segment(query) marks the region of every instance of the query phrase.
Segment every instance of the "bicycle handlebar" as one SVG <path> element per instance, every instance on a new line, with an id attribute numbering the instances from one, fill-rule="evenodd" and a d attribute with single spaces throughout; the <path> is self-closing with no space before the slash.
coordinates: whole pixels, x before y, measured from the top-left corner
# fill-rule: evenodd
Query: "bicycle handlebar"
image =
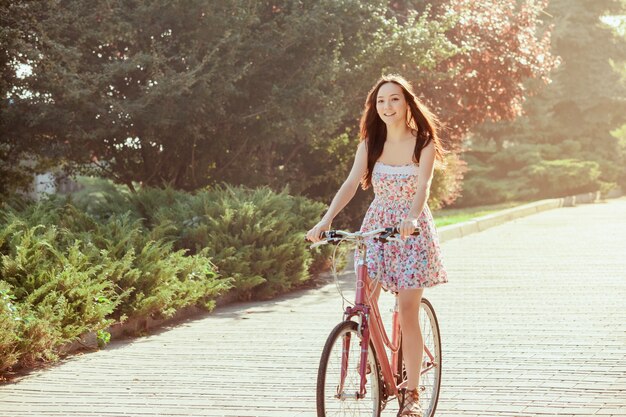
<path id="1" fill-rule="evenodd" d="M 351 232 L 340 230 L 331 230 L 324 232 L 325 240 L 313 243 L 310 247 L 311 249 L 326 244 L 337 244 L 343 240 L 356 241 L 378 235 L 375 239 L 383 243 L 390 241 L 402 242 L 402 240 L 397 237 L 400 233 L 398 227 L 386 227 L 364 232 Z M 410 235 L 417 236 L 420 234 L 419 229 L 417 229 Z"/>

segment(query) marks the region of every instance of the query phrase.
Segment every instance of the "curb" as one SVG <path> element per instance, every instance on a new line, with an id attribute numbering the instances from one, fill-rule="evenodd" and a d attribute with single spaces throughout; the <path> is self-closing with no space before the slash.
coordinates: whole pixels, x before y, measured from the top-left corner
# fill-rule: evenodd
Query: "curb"
<path id="1" fill-rule="evenodd" d="M 184 307 L 176 312 L 172 317 L 160 319 L 156 319 L 149 316 L 132 318 L 122 323 L 115 323 L 104 330 L 110 333 L 111 341 L 136 337 L 142 333 L 147 333 L 149 330 L 179 323 L 188 319 L 197 318 L 203 314 L 210 314 L 208 310 L 193 305 Z M 99 350 L 97 332 L 91 331 L 80 336 L 77 340 L 61 345 L 58 349 L 59 355 L 68 355 L 84 349 Z M 237 300 L 236 294 L 229 292 L 215 299 L 215 305 L 214 309 L 231 303 Z"/>
<path id="2" fill-rule="evenodd" d="M 543 200 L 507 209 L 491 214 L 476 218 L 472 220 L 442 227 L 438 229 L 439 241 L 442 243 L 456 238 L 460 238 L 471 234 L 480 232 L 492 227 L 500 225 L 509 221 L 551 209 L 559 208 L 564 206 L 564 198 L 551 199 Z"/>

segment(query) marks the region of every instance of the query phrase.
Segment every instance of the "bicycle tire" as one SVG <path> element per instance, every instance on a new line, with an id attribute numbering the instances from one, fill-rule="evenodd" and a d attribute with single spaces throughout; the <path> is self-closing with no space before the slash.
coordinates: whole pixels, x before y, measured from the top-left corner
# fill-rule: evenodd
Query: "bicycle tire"
<path id="1" fill-rule="evenodd" d="M 420 377 L 420 403 L 424 412 L 423 417 L 434 417 L 438 402 L 440 391 L 442 368 L 441 337 L 437 317 L 434 309 L 429 300 L 422 298 L 420 309 L 420 325 L 425 344 L 434 356 L 434 362 L 438 365 L 433 368 L 432 375 L 425 374 Z M 400 383 L 406 378 L 406 374 L 404 366 L 402 348 L 400 345 L 398 360 L 398 374 L 400 380 L 396 383 Z M 426 384 L 430 387 L 430 391 L 426 397 L 421 394 L 427 390 Z M 432 382 L 423 383 L 427 377 Z M 402 401 L 399 395 L 398 402 Z"/>
<path id="2" fill-rule="evenodd" d="M 348 374 L 345 381 L 348 386 L 344 387 L 344 392 L 356 393 L 359 389 L 360 375 L 357 368 L 360 352 L 360 338 L 358 334 L 358 326 L 356 322 L 348 320 L 340 323 L 332 330 L 327 339 L 321 356 L 317 380 L 316 400 L 318 417 L 337 416 L 366 416 L 379 417 L 382 409 L 383 383 L 379 366 L 372 343 L 369 343 L 368 356 L 368 362 L 373 372 L 367 374 L 368 380 L 366 397 L 362 399 L 350 398 L 340 399 L 333 395 L 337 390 L 340 378 L 342 342 L 344 335 L 350 333 L 350 352 L 348 358 Z"/>

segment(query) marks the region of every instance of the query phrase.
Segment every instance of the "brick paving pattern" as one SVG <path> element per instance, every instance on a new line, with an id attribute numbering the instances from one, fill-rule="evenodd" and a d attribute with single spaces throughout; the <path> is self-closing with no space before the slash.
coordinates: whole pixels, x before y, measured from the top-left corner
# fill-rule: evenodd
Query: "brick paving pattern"
<path id="1" fill-rule="evenodd" d="M 434 305 L 441 325 L 444 364 L 441 396 L 437 416 L 626 416 L 626 198 L 604 203 L 552 210 L 517 220 L 442 245 L 451 283 L 424 292 Z M 341 317 L 341 302 L 333 283 L 321 288 L 297 292 L 272 301 L 233 304 L 201 317 L 138 339 L 112 342 L 105 350 L 73 356 L 47 369 L 36 371 L 0 387 L 0 417 L 41 416 L 255 416 L 290 417 L 315 415 L 315 382 L 319 356 L 328 333 Z M 340 276 L 342 288 L 349 288 L 354 276 L 347 272 Z M 384 416 L 395 416 L 395 409 L 385 410 Z"/>

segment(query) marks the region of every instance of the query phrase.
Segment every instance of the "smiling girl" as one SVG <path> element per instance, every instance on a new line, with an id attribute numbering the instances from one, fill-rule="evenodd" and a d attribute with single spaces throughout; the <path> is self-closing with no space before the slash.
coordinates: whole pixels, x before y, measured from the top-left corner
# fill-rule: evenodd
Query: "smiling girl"
<path id="1" fill-rule="evenodd" d="M 306 235 L 311 242 L 319 241 L 323 232 L 330 229 L 332 221 L 355 195 L 359 184 L 365 189 L 373 186 L 375 197 L 368 209 L 361 227 L 363 232 L 383 227 L 398 226 L 404 243 L 383 243 L 370 239 L 367 243 L 366 261 L 369 274 L 378 278 L 379 283 L 374 293 L 376 299 L 381 287 L 398 294 L 399 314 L 408 385 L 400 416 L 422 417 L 418 389 L 424 344 L 418 321 L 418 314 L 424 288 L 447 282 L 447 275 L 442 263 L 438 237 L 431 212 L 427 204 L 435 161 L 442 161 L 443 151 L 437 132 L 439 123 L 436 118 L 416 96 L 409 82 L 399 75 L 382 76 L 368 94 L 360 123 L 360 141 L 350 173 L 334 198 L 326 214 Z M 410 236 L 416 228 L 421 232 L 418 236 Z"/>

